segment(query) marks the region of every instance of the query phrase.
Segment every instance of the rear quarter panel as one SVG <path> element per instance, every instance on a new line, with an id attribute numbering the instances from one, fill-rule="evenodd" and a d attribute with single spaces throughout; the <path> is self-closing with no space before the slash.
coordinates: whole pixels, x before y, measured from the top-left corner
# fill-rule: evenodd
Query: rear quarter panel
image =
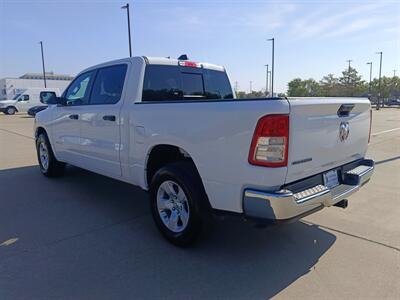
<path id="1" fill-rule="evenodd" d="M 142 169 L 142 177 L 139 184 L 144 188 L 148 188 L 145 177 L 145 158 L 153 147 L 159 144 L 175 145 L 186 151 L 192 158 L 199 172 L 211 204 L 213 208 L 238 212 L 242 212 L 242 194 L 245 187 L 260 187 L 273 190 L 284 184 L 287 168 L 268 168 L 255 166 L 248 164 L 248 155 L 251 141 L 255 127 L 259 118 L 268 114 L 289 114 L 289 107 L 286 100 L 263 100 L 261 101 L 229 101 L 207 102 L 177 103 L 134 103 L 130 105 L 129 122 L 130 137 L 129 148 L 129 169 L 134 170 L 132 174 Z"/>

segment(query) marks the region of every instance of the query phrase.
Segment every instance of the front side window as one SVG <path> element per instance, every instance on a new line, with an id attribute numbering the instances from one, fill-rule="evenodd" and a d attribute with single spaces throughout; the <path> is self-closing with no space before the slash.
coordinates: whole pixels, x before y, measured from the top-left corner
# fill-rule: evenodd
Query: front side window
<path id="1" fill-rule="evenodd" d="M 68 88 L 65 94 L 65 97 L 67 105 L 83 105 L 88 104 L 90 88 L 90 86 L 93 80 L 94 71 L 89 71 L 77 77 Z"/>
<path id="2" fill-rule="evenodd" d="M 127 67 L 127 65 L 117 65 L 103 68 L 98 71 L 93 87 L 92 93 L 90 99 L 90 104 L 114 104 L 118 102 L 121 97 L 124 84 Z"/>

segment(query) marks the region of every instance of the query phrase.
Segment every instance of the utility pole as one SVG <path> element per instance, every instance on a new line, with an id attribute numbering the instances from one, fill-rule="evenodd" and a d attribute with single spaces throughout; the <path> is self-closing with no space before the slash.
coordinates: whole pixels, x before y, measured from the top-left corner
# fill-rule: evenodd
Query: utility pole
<path id="1" fill-rule="evenodd" d="M 238 86 L 239 88 L 238 81 L 235 81 L 234 85 L 235 93 L 239 92 L 238 91 Z"/>
<path id="2" fill-rule="evenodd" d="M 268 95 L 268 81 L 269 69 L 268 71 L 269 66 L 268 64 L 264 65 L 266 66 L 266 84 L 265 93 L 267 97 Z"/>
<path id="3" fill-rule="evenodd" d="M 350 83 L 350 76 L 351 64 L 352 60 L 350 58 L 348 61 L 347 59 L 348 65 L 348 83 Z"/>
<path id="4" fill-rule="evenodd" d="M 274 67 L 274 43 L 275 39 L 273 38 L 269 39 L 268 40 L 268 41 L 272 41 L 272 76 L 271 93 L 271 97 L 274 97 L 274 70 L 275 72 Z"/>
<path id="5" fill-rule="evenodd" d="M 375 53 L 380 55 L 380 61 L 379 78 L 379 90 L 378 101 L 376 110 L 379 110 L 380 108 L 380 99 L 382 94 L 381 87 L 381 77 L 382 61 L 382 56 L 383 52 L 382 51 L 378 52 Z M 383 105 L 382 106 L 383 108 Z"/>
<path id="6" fill-rule="evenodd" d="M 43 43 L 44 42 L 40 41 L 41 49 L 42 65 L 43 73 L 44 87 L 47 88 L 46 81 L 45 65 L 44 58 Z"/>
<path id="7" fill-rule="evenodd" d="M 126 9 L 127 11 L 128 30 L 129 47 L 129 53 L 130 57 L 132 57 L 132 53 L 131 40 L 130 21 L 130 14 L 129 3 L 126 3 L 126 5 L 122 6 L 121 9 Z"/>
<path id="8" fill-rule="evenodd" d="M 370 69 L 369 80 L 369 95 L 371 98 L 371 90 L 372 74 L 372 62 L 367 62 L 367 65 L 370 65 Z"/>
<path id="9" fill-rule="evenodd" d="M 394 69 L 393 72 L 393 77 L 396 77 L 396 71 L 398 70 Z"/>
<path id="10" fill-rule="evenodd" d="M 268 71 L 268 76 L 269 74 L 268 78 L 269 76 L 269 87 L 271 87 L 272 83 L 272 73 L 271 75 L 272 71 Z"/>

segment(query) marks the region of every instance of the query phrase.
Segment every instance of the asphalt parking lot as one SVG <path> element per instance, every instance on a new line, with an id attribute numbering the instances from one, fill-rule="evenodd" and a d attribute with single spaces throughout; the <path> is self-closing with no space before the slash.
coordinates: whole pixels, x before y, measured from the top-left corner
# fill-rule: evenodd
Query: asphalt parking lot
<path id="1" fill-rule="evenodd" d="M 213 233 L 193 248 L 179 249 L 165 242 L 158 233 L 151 218 L 146 193 L 132 186 L 73 167 L 68 168 L 65 177 L 50 180 L 40 174 L 37 165 L 32 135 L 33 119 L 21 114 L 13 116 L 0 115 L 0 299 L 214 299 L 264 299 L 274 297 L 281 299 L 303 298 L 328 299 L 346 298 L 355 299 L 400 299 L 400 109 L 391 108 L 373 112 L 372 138 L 368 153 L 376 162 L 376 172 L 370 183 L 350 198 L 348 209 L 328 208 L 293 224 L 263 229 L 256 228 L 246 223 L 233 220 L 218 221 Z"/>

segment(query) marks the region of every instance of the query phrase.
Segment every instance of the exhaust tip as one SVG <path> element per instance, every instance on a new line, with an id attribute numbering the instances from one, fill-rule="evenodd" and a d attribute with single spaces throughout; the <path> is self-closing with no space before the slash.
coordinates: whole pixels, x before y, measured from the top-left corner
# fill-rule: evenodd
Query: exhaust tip
<path id="1" fill-rule="evenodd" d="M 348 207 L 348 200 L 346 199 L 344 199 L 340 201 L 335 204 L 334 205 L 334 206 L 339 207 L 344 209 Z"/>

